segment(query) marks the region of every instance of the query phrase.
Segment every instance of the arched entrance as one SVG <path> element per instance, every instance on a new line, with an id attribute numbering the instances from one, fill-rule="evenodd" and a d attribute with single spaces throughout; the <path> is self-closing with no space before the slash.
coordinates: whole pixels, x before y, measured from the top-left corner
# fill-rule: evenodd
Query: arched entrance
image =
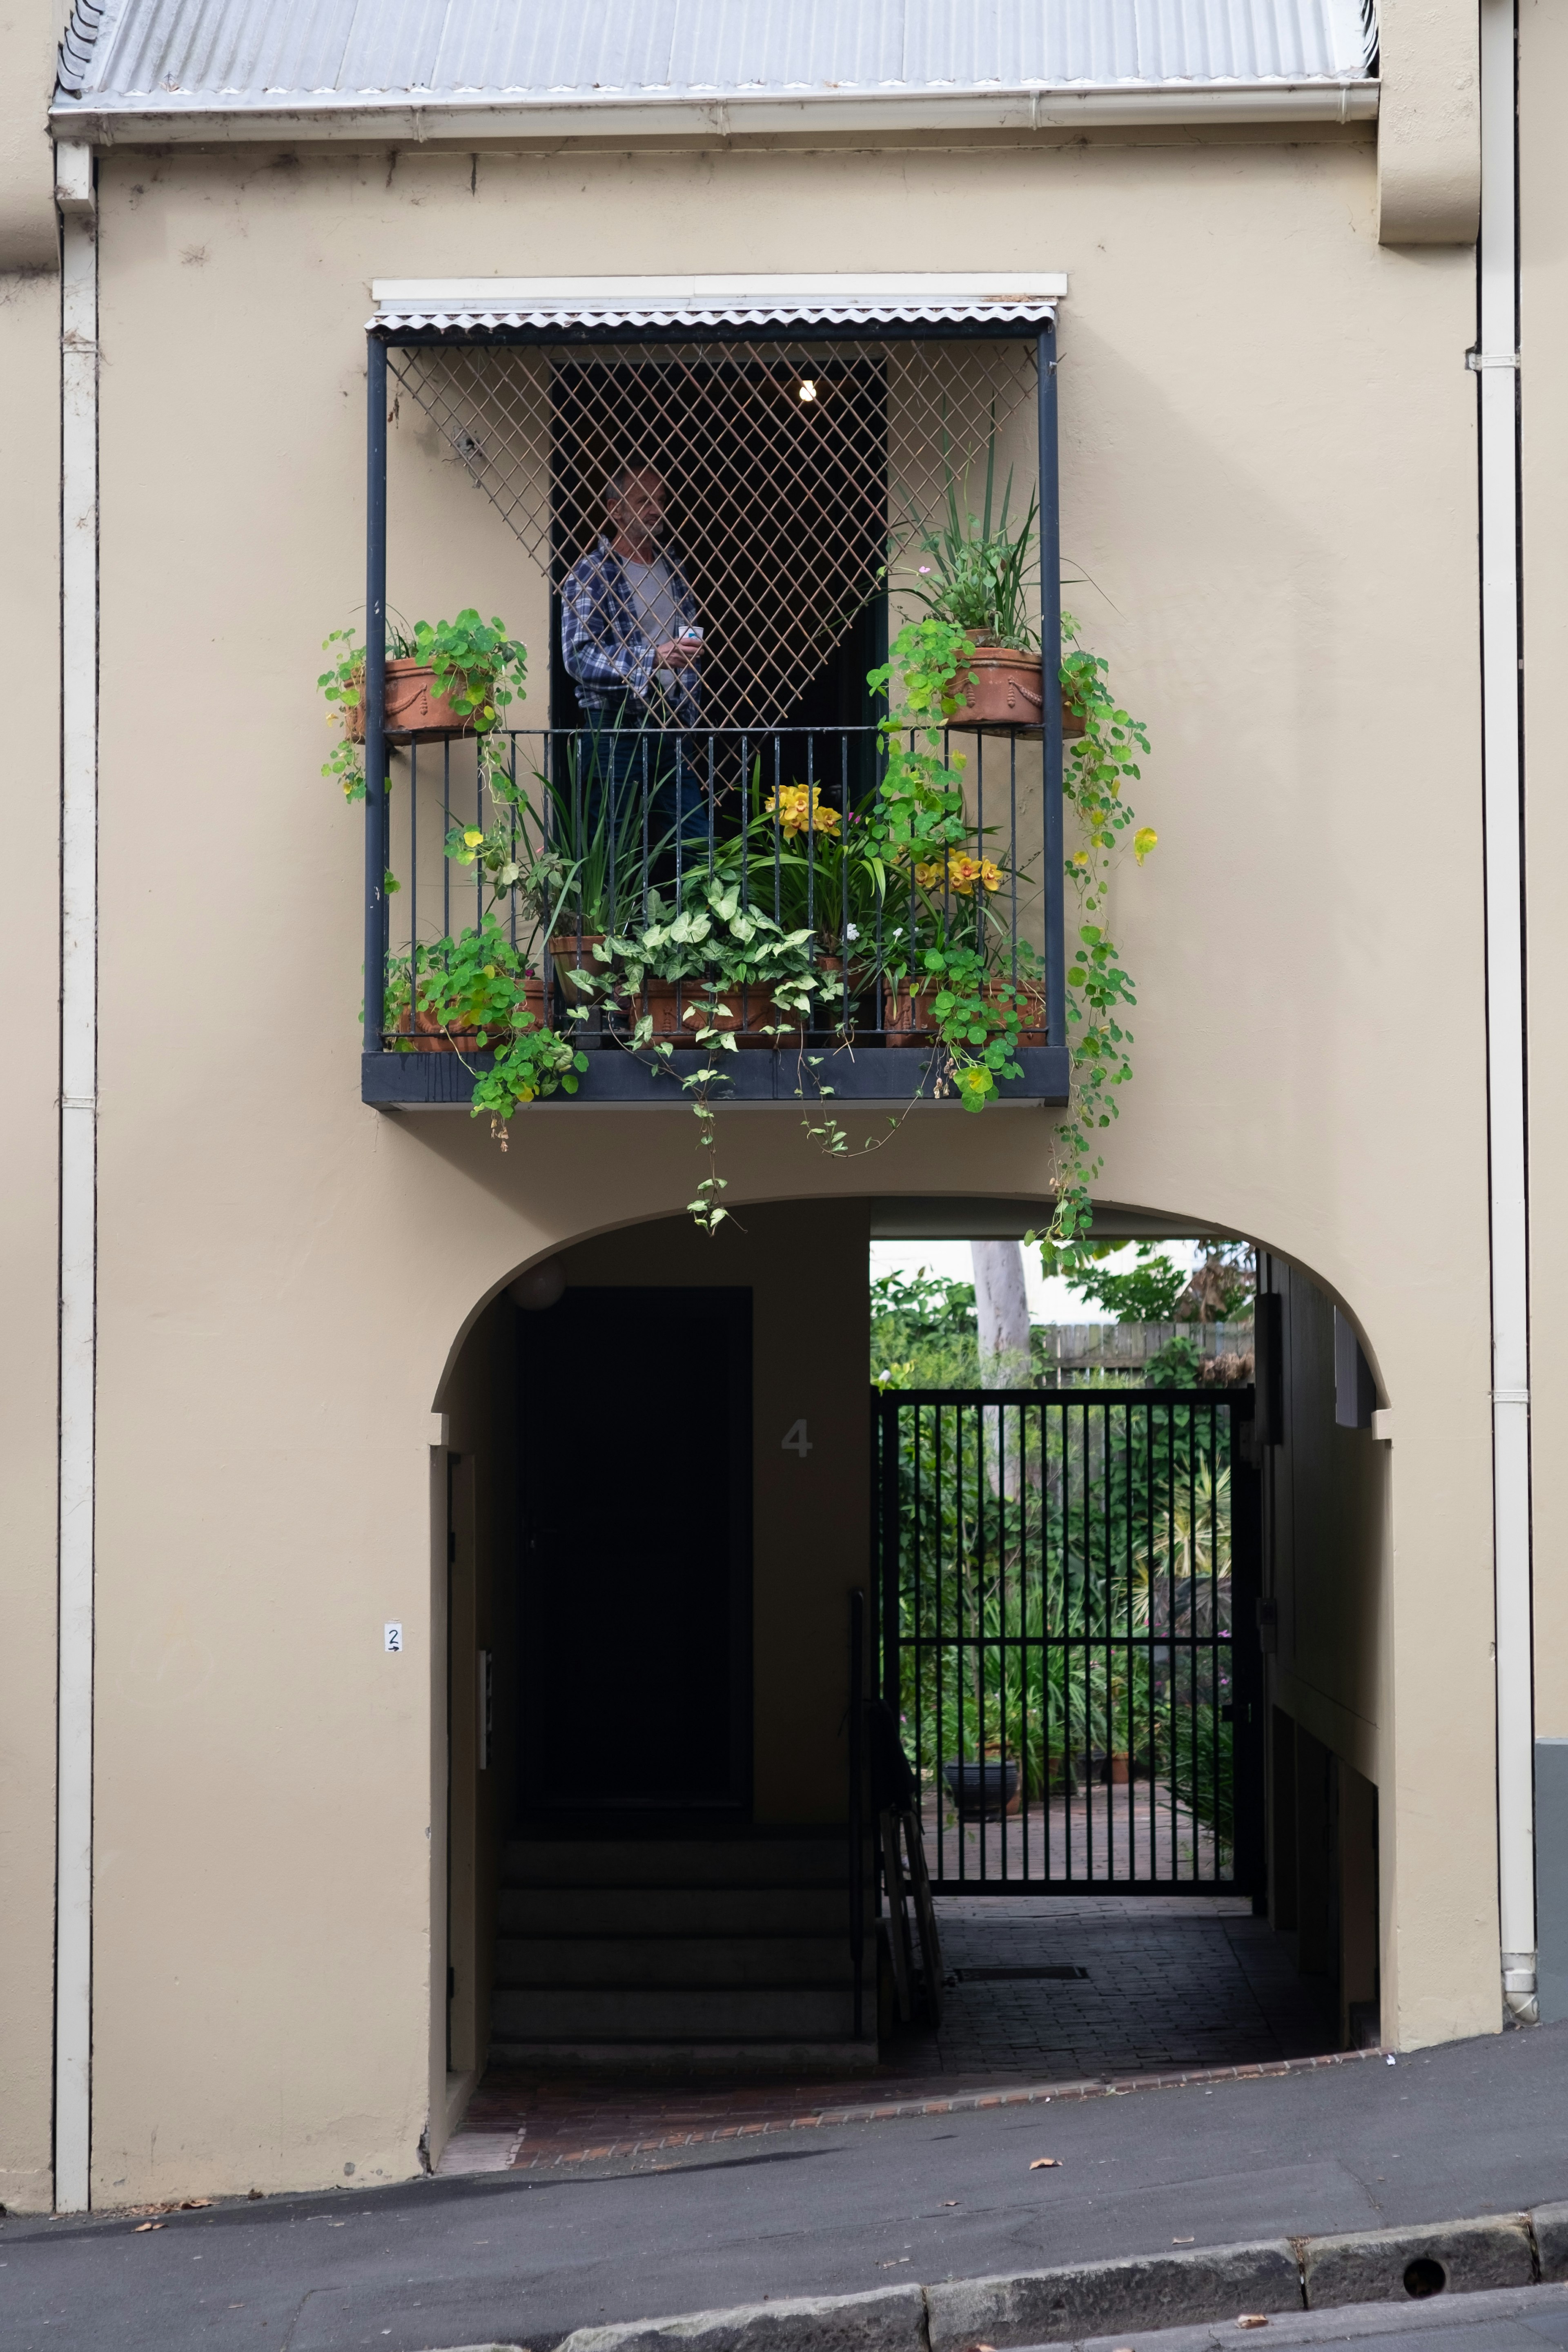
<path id="1" fill-rule="evenodd" d="M 868 1385 L 868 1242 L 888 1204 L 855 1200 L 753 1207 L 721 1249 L 677 1219 L 579 1243 L 479 1315 L 449 1379 L 448 2051 L 454 2100 L 489 2065 L 489 2086 L 451 2161 L 542 2097 L 569 2116 L 572 2079 L 614 2077 L 634 2111 L 649 2068 L 733 2102 L 784 2099 L 857 2070 L 886 2085 L 1011 2074 L 1037 2080 L 1296 2056 L 1377 2036 L 1377 1591 L 1384 1467 L 1365 1422 L 1373 1383 L 1351 1327 L 1307 1276 L 1261 1253 L 1255 1385 L 1159 1393 L 1101 1385 L 900 1402 Z M 943 2022 L 900 2014 L 887 1846 L 863 1748 L 856 1783 L 851 1636 L 856 1595 L 865 1597 L 864 1696 L 887 1701 L 913 1763 L 949 1976 Z M 1001 1807 L 959 1803 L 965 1766 L 1000 1769 Z M 1077 1544 L 1077 1609 L 1051 1619 L 1046 1586 Z M 984 1590 L 1009 1541 L 1037 1565 L 1005 1593 Z M 968 1530 L 952 1509 L 953 1471 L 973 1488 Z M 901 1212 L 974 1223 L 976 1203 Z M 944 1502 L 900 1493 L 939 1468 Z M 942 1594 L 904 1591 L 940 1569 Z"/>

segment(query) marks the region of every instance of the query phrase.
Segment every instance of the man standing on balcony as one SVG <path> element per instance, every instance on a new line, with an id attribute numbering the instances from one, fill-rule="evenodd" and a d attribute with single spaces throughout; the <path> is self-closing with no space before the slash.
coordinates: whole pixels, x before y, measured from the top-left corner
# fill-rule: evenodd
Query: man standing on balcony
<path id="1" fill-rule="evenodd" d="M 693 846 L 706 840 L 707 818 L 697 763 L 679 731 L 697 724 L 701 635 L 694 595 L 675 562 L 665 551 L 667 489 L 656 467 L 635 460 L 612 471 L 605 489 L 605 532 L 569 572 L 561 591 L 563 665 L 575 684 L 589 728 L 590 825 L 595 823 L 607 788 L 612 833 L 641 860 L 643 793 L 648 796 L 648 845 L 662 873 L 671 872 L 673 840 Z"/>

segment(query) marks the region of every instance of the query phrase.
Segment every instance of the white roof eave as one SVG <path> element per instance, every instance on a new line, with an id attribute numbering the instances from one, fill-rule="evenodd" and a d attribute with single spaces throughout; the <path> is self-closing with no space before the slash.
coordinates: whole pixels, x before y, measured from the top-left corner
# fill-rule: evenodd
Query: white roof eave
<path id="1" fill-rule="evenodd" d="M 95 144 L 368 139 L 414 144 L 437 140 L 524 138 L 727 137 L 954 130 L 1044 131 L 1096 125 L 1368 121 L 1378 114 L 1380 86 L 1374 79 L 1285 82 L 1278 80 L 865 91 L 799 96 L 781 91 L 703 96 L 693 92 L 571 95 L 447 92 L 193 93 L 166 89 L 110 100 L 57 97 L 49 118 L 56 139 Z"/>

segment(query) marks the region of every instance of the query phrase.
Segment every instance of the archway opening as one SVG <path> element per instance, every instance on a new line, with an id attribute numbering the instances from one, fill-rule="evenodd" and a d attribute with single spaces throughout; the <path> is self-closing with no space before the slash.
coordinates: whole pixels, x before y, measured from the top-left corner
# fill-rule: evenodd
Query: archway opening
<path id="1" fill-rule="evenodd" d="M 689 2124 L 772 2116 L 857 2074 L 886 2096 L 1014 2076 L 1041 2082 L 1268 2062 L 1377 2039 L 1376 1651 L 1384 1459 L 1366 1423 L 1373 1382 L 1351 1326 L 1300 1270 L 1178 1221 L 1105 1216 L 1100 1232 L 1131 1252 L 1100 1263 L 1102 1310 L 1120 1276 L 1247 1274 L 1236 1301 L 1212 1281 L 1207 1316 L 1032 1315 L 1018 1363 L 982 1358 L 984 1287 L 912 1272 L 942 1244 L 1016 1240 L 1021 1205 L 848 1201 L 748 1208 L 722 1251 L 677 1219 L 582 1242 L 493 1298 L 473 1324 L 449 1377 L 447 2051 L 454 2110 L 484 2075 L 487 2088 L 441 2160 L 446 2170 L 608 2133 L 606 2098 L 636 2137 L 649 2102 Z M 918 1843 L 942 1950 L 922 1944 L 911 1885 Z M 884 1746 L 889 1727 L 911 1769 L 901 1835 Z"/>

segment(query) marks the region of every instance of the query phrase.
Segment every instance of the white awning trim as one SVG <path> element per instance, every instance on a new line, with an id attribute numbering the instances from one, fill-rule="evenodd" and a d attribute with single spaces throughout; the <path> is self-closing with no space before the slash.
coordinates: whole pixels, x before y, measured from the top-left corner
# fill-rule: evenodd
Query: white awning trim
<path id="1" fill-rule="evenodd" d="M 992 323 L 1003 318 L 1023 326 L 1046 324 L 1068 285 L 1063 273 L 997 272 L 986 279 L 952 274 L 830 278 L 642 278 L 423 281 L 379 281 L 372 288 L 378 308 L 368 326 L 386 330 L 482 331 L 605 326 L 639 328 L 948 324 Z"/>

